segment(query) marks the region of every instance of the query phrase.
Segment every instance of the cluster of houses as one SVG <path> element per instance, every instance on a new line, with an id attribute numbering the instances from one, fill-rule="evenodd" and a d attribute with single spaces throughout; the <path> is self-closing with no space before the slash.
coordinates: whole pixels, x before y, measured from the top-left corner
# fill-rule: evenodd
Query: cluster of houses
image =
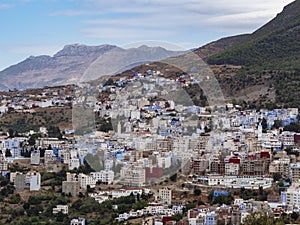
<path id="1" fill-rule="evenodd" d="M 37 108 L 45 108 L 57 106 L 68 106 L 68 107 L 72 106 L 72 99 L 74 87 L 69 85 L 67 86 L 52 88 L 36 89 L 32 89 L 20 92 L 16 91 L 12 92 L 1 92 L 0 99 L 0 115 L 12 111 L 19 111 L 28 110 L 28 112 Z"/>
<path id="2" fill-rule="evenodd" d="M 109 95 L 94 104 L 87 103 L 98 116 L 104 118 L 107 123 L 111 122 L 114 130 L 106 132 L 94 131 L 75 138 L 74 131 L 65 131 L 65 134 L 73 134 L 71 139 L 61 140 L 54 138 L 38 138 L 34 149 L 29 150 L 30 163 L 33 167 L 42 167 L 47 171 L 57 172 L 64 164 L 70 171 L 62 185 L 62 192 L 67 195 L 75 196 L 98 183 L 113 184 L 120 184 L 128 187 L 141 188 L 157 183 L 179 172 L 191 175 L 190 182 L 201 185 L 228 188 L 262 189 L 272 188 L 274 174 L 288 181 L 285 190 L 276 204 L 266 205 L 271 208 L 296 210 L 300 203 L 297 197 L 300 193 L 298 182 L 300 178 L 300 164 L 297 159 L 299 152 L 300 133 L 284 131 L 284 127 L 298 122 L 298 108 L 266 110 L 241 110 L 240 106 L 229 103 L 220 111 L 205 107 L 195 106 L 184 94 L 184 89 L 198 83 L 192 75 L 183 74 L 171 79 L 159 77 L 160 72 L 148 70 L 146 74 L 136 73 L 128 78 L 121 78 L 112 84 L 96 87 L 99 94 L 104 92 Z M 222 219 L 230 218 L 231 223 L 240 224 L 250 210 L 258 210 L 266 204 L 258 202 L 246 202 L 237 198 L 233 206 L 222 206 L 218 208 L 202 207 L 188 211 L 188 224 L 213 224 Z M 46 91 L 40 96 L 35 96 L 38 100 L 18 96 L 9 102 L 3 95 L 0 100 L 0 112 L 38 107 L 64 106 L 76 103 L 69 96 L 68 88 L 50 93 Z M 165 207 L 165 205 L 172 205 L 171 190 L 162 188 L 157 195 L 159 201 L 141 210 L 120 214 L 117 220 L 122 221 L 147 215 L 152 215 L 153 224 L 167 223 L 171 216 L 182 212 L 182 206 Z M 28 137 L 16 137 L 0 136 L 0 169 L 3 176 L 9 172 L 9 163 L 24 159 L 24 143 L 28 142 Z M 26 174 L 18 173 L 11 173 L 10 177 L 18 190 L 40 190 L 40 174 L 32 171 Z M 89 194 L 100 203 L 112 197 L 125 196 L 133 192 L 126 190 L 114 190 L 109 192 L 101 192 Z M 84 164 L 84 160 L 87 155 L 94 160 L 89 165 L 98 172 L 88 174 L 71 172 Z M 48 134 L 44 127 L 38 132 Z"/>

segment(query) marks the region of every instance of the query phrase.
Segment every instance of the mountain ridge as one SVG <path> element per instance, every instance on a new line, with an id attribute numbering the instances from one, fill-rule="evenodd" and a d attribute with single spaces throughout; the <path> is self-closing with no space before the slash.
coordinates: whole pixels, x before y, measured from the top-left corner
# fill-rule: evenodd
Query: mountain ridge
<path id="1" fill-rule="evenodd" d="M 238 44 L 217 53 L 206 58 L 206 61 L 212 66 L 218 66 L 220 67 L 228 65 L 240 66 L 242 68 L 237 71 L 235 75 L 228 76 L 217 74 L 223 89 L 231 94 L 239 97 L 243 96 L 248 105 L 253 103 L 259 107 L 275 107 L 275 105 L 286 107 L 300 107 L 300 98 L 298 93 L 300 92 L 300 4 L 300 0 L 296 0 L 285 7 L 276 17 L 248 36 L 248 40 L 245 39 Z M 261 86 L 266 87 L 266 91 L 260 94 L 259 98 L 255 99 L 251 102 L 247 95 L 242 96 L 243 90 L 249 89 L 256 86 Z M 274 93 L 271 98 L 269 93 Z"/>
<path id="2" fill-rule="evenodd" d="M 84 76 L 85 72 L 95 61 L 104 56 L 109 52 L 113 52 L 115 54 L 122 54 L 128 57 L 132 54 L 134 56 L 140 56 L 144 58 L 143 62 L 147 62 L 178 55 L 184 53 L 177 51 L 170 51 L 160 47 L 148 47 L 124 49 L 114 45 L 105 44 L 97 46 L 91 46 L 80 44 L 71 44 L 69 45 L 65 45 L 62 49 L 52 56 L 47 55 L 31 56 L 20 62 L 5 69 L 0 72 L 0 90 L 18 89 L 35 88 L 39 88 L 45 86 L 56 86 L 75 83 L 79 81 L 82 76 Z M 92 77 L 89 79 L 96 79 Z"/>

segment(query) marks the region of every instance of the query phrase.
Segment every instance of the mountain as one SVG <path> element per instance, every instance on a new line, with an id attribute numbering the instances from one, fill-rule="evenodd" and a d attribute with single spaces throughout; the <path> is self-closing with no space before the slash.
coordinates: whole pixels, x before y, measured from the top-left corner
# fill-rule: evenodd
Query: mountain
<path id="1" fill-rule="evenodd" d="M 247 41 L 237 45 L 223 52 L 210 57 L 209 56 L 208 63 L 213 64 L 231 64 L 236 65 L 251 66 L 252 68 L 257 67 L 257 69 L 291 69 L 300 68 L 299 60 L 300 46 L 300 1 L 298 0 L 283 8 L 285 9 L 268 23 L 250 35 L 250 39 Z"/>
<path id="2" fill-rule="evenodd" d="M 203 59 L 207 59 L 209 57 L 225 51 L 226 50 L 231 48 L 237 45 L 245 42 L 250 39 L 250 35 L 248 34 L 244 34 L 242 35 L 232 36 L 230 37 L 222 38 L 216 41 L 214 41 L 203 46 L 199 48 L 193 51 Z"/>
<path id="3" fill-rule="evenodd" d="M 250 102 L 250 97 L 249 93 L 253 94 L 253 92 L 256 88 L 259 92 L 258 98 L 252 101 L 257 105 L 271 107 L 276 105 L 300 107 L 300 96 L 299 98 L 300 85 L 300 0 L 296 0 L 285 7 L 282 12 L 269 22 L 251 34 L 249 34 L 222 39 L 196 50 L 196 53 L 205 53 L 204 58 L 212 68 L 216 68 L 216 74 L 222 87 L 227 94 Z M 226 68 L 230 65 L 240 67 L 235 74 L 228 75 Z M 205 52 L 208 48 L 211 50 Z M 261 92 L 263 88 L 265 91 Z"/>
<path id="4" fill-rule="evenodd" d="M 111 45 L 90 46 L 75 44 L 71 45 L 67 45 L 61 50 L 51 57 L 47 55 L 36 56 L 32 56 L 17 64 L 9 67 L 0 72 L 0 90 L 35 88 L 46 86 L 55 86 L 76 83 L 80 81 L 94 80 L 99 76 L 106 74 L 110 75 L 121 72 L 125 69 L 129 69 L 137 65 L 147 62 L 159 60 L 173 56 L 183 54 L 183 52 L 175 51 L 169 51 L 160 47 L 155 47 L 141 46 L 137 48 L 123 49 L 119 47 Z M 118 69 L 110 67 L 113 63 L 116 64 L 116 58 L 120 61 Z"/>
<path id="5" fill-rule="evenodd" d="M 223 92 L 225 98 L 246 107 L 257 108 L 264 107 L 271 108 L 280 106 L 291 107 L 300 107 L 300 75 L 299 71 L 300 39 L 299 33 L 300 29 L 300 0 L 297 0 L 285 7 L 282 12 L 269 22 L 251 34 L 246 34 L 223 38 L 219 40 L 212 42 L 193 51 L 207 62 L 218 80 Z M 160 70 L 165 77 L 173 77 L 180 73 L 179 69 L 160 63 L 155 62 L 147 65 L 142 65 L 124 72 L 123 75 L 128 75 L 137 71 Z"/>

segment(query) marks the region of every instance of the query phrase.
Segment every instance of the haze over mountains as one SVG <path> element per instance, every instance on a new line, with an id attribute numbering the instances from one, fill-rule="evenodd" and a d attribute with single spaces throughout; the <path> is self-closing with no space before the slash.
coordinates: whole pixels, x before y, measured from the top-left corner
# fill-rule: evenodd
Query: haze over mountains
<path id="1" fill-rule="evenodd" d="M 123 49 L 113 45 L 88 46 L 84 45 L 74 44 L 72 45 L 67 45 L 52 57 L 47 55 L 36 56 L 32 56 L 17 64 L 9 67 L 0 72 L 0 90 L 17 89 L 36 88 L 46 86 L 55 86 L 75 83 L 81 81 L 93 80 L 102 75 L 111 75 L 144 63 L 159 60 L 185 53 L 181 51 L 170 51 L 160 47 L 149 47 L 144 45 L 137 48 Z M 117 65 L 117 67 L 113 67 L 113 65 Z M 119 65 L 116 59 L 118 59 Z"/>

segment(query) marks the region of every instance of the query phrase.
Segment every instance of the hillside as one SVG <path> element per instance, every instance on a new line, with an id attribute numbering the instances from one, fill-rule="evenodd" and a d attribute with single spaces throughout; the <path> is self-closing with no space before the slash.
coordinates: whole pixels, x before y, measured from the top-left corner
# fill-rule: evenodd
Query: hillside
<path id="1" fill-rule="evenodd" d="M 250 39 L 247 41 L 231 48 L 223 52 L 210 57 L 207 60 L 209 64 L 231 64 L 248 66 L 252 68 L 263 69 L 292 69 L 299 68 L 300 38 L 300 1 L 298 0 L 283 8 L 285 9 L 268 23 L 250 35 Z"/>
<path id="2" fill-rule="evenodd" d="M 268 92 L 273 91 L 277 94 L 273 102 L 266 95 L 260 96 L 267 100 L 270 105 L 279 104 L 277 105 L 300 107 L 300 98 L 298 94 L 300 81 L 300 0 L 296 1 L 286 6 L 282 12 L 277 15 L 274 19 L 253 33 L 247 36 L 247 40 L 240 43 L 234 46 L 207 58 L 207 62 L 211 65 L 228 65 L 242 66 L 235 77 L 220 80 L 226 93 L 230 90 L 232 95 L 240 95 L 242 89 L 246 89 L 253 86 L 262 85 L 268 88 Z"/>
<path id="3" fill-rule="evenodd" d="M 214 41 L 199 48 L 194 51 L 196 54 L 200 56 L 204 60 L 211 56 L 215 55 L 242 43 L 246 42 L 250 37 L 252 35 L 246 34 L 242 35 L 239 35 L 230 37 L 222 38 L 216 41 Z"/>

